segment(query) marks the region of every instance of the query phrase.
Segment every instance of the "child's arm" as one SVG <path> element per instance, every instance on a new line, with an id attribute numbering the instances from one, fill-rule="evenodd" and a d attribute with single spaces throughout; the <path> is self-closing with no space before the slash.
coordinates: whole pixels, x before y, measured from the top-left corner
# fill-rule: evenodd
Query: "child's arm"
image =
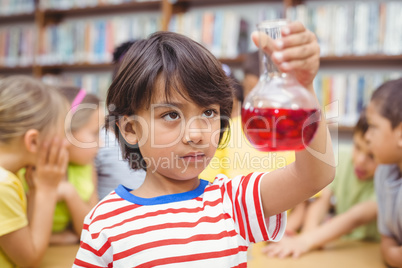
<path id="1" fill-rule="evenodd" d="M 331 201 L 332 192 L 330 188 L 326 186 L 321 192 L 320 196 L 315 199 L 308 207 L 305 217 L 305 220 L 302 227 L 302 232 L 307 232 L 315 229 L 321 224 L 328 212 L 331 206 L 330 199 Z"/>
<path id="2" fill-rule="evenodd" d="M 285 235 L 292 236 L 297 234 L 298 230 L 302 227 L 306 213 L 307 207 L 307 202 L 309 201 L 305 201 L 301 203 L 300 203 L 295 207 L 289 211 L 288 210 L 287 219 L 285 233 Z"/>
<path id="3" fill-rule="evenodd" d="M 96 205 L 98 201 L 97 190 L 97 176 L 95 167 L 93 167 L 92 182 L 93 180 L 94 190 L 89 200 L 87 201 L 82 200 L 77 191 L 72 184 L 67 181 L 63 181 L 61 186 L 59 187 L 63 189 L 60 193 L 60 199 L 65 201 L 67 205 L 73 221 L 72 223 L 74 232 L 80 237 L 81 233 L 85 216 L 89 213 L 92 208 Z"/>
<path id="4" fill-rule="evenodd" d="M 377 205 L 375 201 L 365 201 L 354 206 L 346 212 L 335 217 L 314 230 L 309 232 L 305 232 L 298 236 L 293 238 L 289 238 L 276 244 L 270 244 L 264 248 L 265 253 L 270 256 L 286 257 L 289 256 L 298 257 L 305 253 L 318 248 L 344 235 L 349 233 L 358 227 L 366 224 L 375 220 L 377 215 Z"/>
<path id="5" fill-rule="evenodd" d="M 66 148 L 66 144 L 62 141 L 53 141 L 51 146 L 45 144 L 40 149 L 38 157 L 38 162 L 34 176 L 35 190 L 32 207 L 33 211 L 31 215 L 31 219 L 28 226 L 0 237 L 0 246 L 8 257 L 18 266 L 24 267 L 29 266 L 34 266 L 38 265 L 42 258 L 48 245 L 52 227 L 54 210 L 57 199 L 57 186 L 60 180 L 65 175 L 68 158 L 68 153 Z"/>
<path id="6" fill-rule="evenodd" d="M 305 200 L 319 191 L 331 182 L 335 173 L 335 168 L 334 158 L 330 136 L 325 121 L 325 116 L 323 111 L 321 115 L 322 118 L 314 138 L 309 146 L 309 150 L 300 151 L 296 153 L 296 161 L 287 166 L 287 168 L 274 171 L 265 175 L 261 182 L 261 194 L 265 217 L 275 215 L 295 206 L 299 203 Z M 282 38 L 274 42 L 266 36 L 265 40 L 259 40 L 252 36 L 255 42 L 260 42 L 262 47 L 269 53 L 272 53 L 273 60 L 281 71 L 292 72 L 300 83 L 305 86 L 309 92 L 315 95 L 312 83 L 319 66 L 319 47 L 315 35 L 309 31 L 300 23 L 295 22 L 287 26 L 288 34 L 284 28 Z"/>
<path id="7" fill-rule="evenodd" d="M 382 235 L 381 238 L 381 249 L 382 255 L 385 260 L 386 263 L 392 267 L 402 267 L 402 246 L 398 244 L 396 240 L 394 238 Z"/>

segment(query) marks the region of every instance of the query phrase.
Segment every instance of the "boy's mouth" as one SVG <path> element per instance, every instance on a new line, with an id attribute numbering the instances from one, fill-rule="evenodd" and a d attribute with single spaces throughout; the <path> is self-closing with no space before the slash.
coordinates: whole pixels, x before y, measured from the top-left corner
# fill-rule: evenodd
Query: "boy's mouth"
<path id="1" fill-rule="evenodd" d="M 190 162 L 202 161 L 204 159 L 205 155 L 204 153 L 198 152 L 193 152 L 189 153 L 181 157 L 180 158 Z"/>

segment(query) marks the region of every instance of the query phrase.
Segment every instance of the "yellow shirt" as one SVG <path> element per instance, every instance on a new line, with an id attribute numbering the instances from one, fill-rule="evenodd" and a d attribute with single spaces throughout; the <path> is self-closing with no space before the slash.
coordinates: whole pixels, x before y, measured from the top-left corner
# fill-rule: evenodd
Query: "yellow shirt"
<path id="1" fill-rule="evenodd" d="M 233 178 L 238 175 L 246 175 L 252 172 L 268 172 L 280 168 L 282 168 L 291 163 L 295 160 L 295 155 L 293 151 L 267 152 L 257 151 L 249 142 L 242 131 L 241 117 L 237 116 L 231 120 L 230 129 L 230 138 L 226 147 L 222 149 L 217 150 L 213 158 L 206 169 L 201 173 L 199 177 L 212 182 L 217 174 L 224 174 L 229 178 Z"/>
<path id="2" fill-rule="evenodd" d="M 28 225 L 27 212 L 27 202 L 23 186 L 19 178 L 12 173 L 0 167 L 0 236 L 11 233 L 24 227 Z M 16 267 L 0 248 L 0 267 L 5 268 Z"/>

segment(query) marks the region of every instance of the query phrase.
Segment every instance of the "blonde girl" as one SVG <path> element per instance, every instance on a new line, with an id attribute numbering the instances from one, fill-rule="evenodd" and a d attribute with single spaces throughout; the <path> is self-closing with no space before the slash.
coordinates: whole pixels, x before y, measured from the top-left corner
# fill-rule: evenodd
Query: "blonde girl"
<path id="1" fill-rule="evenodd" d="M 59 90 L 66 98 L 70 104 L 70 110 L 65 123 L 66 133 L 66 137 L 70 144 L 68 149 L 69 153 L 69 162 L 67 171 L 58 188 L 58 197 L 59 201 L 55 210 L 51 243 L 58 244 L 74 243 L 78 242 L 83 224 L 84 217 L 98 201 L 97 190 L 97 180 L 96 171 L 94 167 L 94 162 L 99 146 L 99 133 L 100 125 L 99 116 L 101 116 L 99 106 L 100 101 L 98 97 L 92 94 L 87 94 L 85 90 L 73 87 L 60 87 Z"/>
<path id="2" fill-rule="evenodd" d="M 39 264 L 48 245 L 51 233 L 52 218 L 57 198 L 57 187 L 65 172 L 68 158 L 67 145 L 63 137 L 63 124 L 67 106 L 65 100 L 56 90 L 44 85 L 39 81 L 23 76 L 15 76 L 0 80 L 0 267 L 4 268 L 26 266 L 35 266 Z M 26 168 L 27 172 L 26 176 L 29 188 L 28 203 L 24 191 L 23 184 L 15 174 L 22 168 Z"/>

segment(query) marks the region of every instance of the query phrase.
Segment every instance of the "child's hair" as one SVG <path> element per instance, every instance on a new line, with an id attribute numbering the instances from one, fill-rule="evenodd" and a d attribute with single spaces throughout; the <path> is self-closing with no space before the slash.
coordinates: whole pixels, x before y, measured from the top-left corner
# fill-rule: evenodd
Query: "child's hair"
<path id="1" fill-rule="evenodd" d="M 186 99 L 190 99 L 202 108 L 215 103 L 220 105 L 221 127 L 219 142 L 222 143 L 222 135 L 229 125 L 229 118 L 231 113 L 233 97 L 233 91 L 231 83 L 223 70 L 220 62 L 206 49 L 201 45 L 187 37 L 179 34 L 168 32 L 156 32 L 145 39 L 136 41 L 125 55 L 119 72 L 109 88 L 106 102 L 108 109 L 109 115 L 106 119 L 106 125 L 113 130 L 117 138 L 120 139 L 119 129 L 116 124 L 123 115 L 133 115 L 141 108 L 149 108 L 154 94 L 160 81 L 164 82 L 164 92 L 167 102 L 174 91 Z M 146 166 L 143 160 L 138 146 L 131 146 L 125 142 L 120 140 L 123 157 L 130 161 L 132 169 L 140 169 Z"/>
<path id="2" fill-rule="evenodd" d="M 92 104 L 95 108 L 100 108 L 100 99 L 96 95 L 87 93 L 82 89 L 76 87 L 70 86 L 61 86 L 57 89 L 65 96 L 69 103 L 71 109 L 75 110 L 71 122 L 70 130 L 73 132 L 79 129 L 85 125 L 88 121 L 91 114 L 95 111 L 92 106 L 91 108 L 86 108 L 79 105 L 88 104 Z M 74 104 L 74 107 L 71 107 L 76 99 L 80 97 L 81 96 L 77 103 Z"/>
<path id="3" fill-rule="evenodd" d="M 357 123 L 354 128 L 353 133 L 356 134 L 361 134 L 363 137 L 367 131 L 369 126 L 368 124 L 365 110 L 367 109 L 363 108 L 361 112 Z"/>
<path id="4" fill-rule="evenodd" d="M 243 87 L 236 77 L 234 75 L 231 69 L 228 65 L 224 64 L 222 64 L 222 67 L 226 74 L 231 80 L 232 85 L 234 92 L 233 91 L 234 96 L 238 102 L 243 103 L 244 97 L 243 91 L 244 93 Z"/>
<path id="5" fill-rule="evenodd" d="M 114 67 L 113 74 L 113 78 L 116 77 L 118 71 L 121 65 L 122 60 L 125 55 L 129 49 L 135 42 L 135 40 L 131 40 L 123 43 L 116 47 L 113 53 L 113 62 L 115 66 Z"/>
<path id="6" fill-rule="evenodd" d="M 379 113 L 384 117 L 388 119 L 391 123 L 392 129 L 399 125 L 402 121 L 402 111 L 401 107 L 402 99 L 402 78 L 395 80 L 391 80 L 381 85 L 378 89 L 374 91 L 372 95 L 371 100 L 377 107 Z"/>
<path id="7" fill-rule="evenodd" d="M 0 143 L 6 143 L 14 138 L 23 136 L 28 130 L 33 129 L 46 132 L 56 125 L 63 115 L 67 113 L 68 109 L 68 105 L 62 95 L 54 88 L 44 84 L 40 81 L 23 75 L 18 75 L 0 79 Z"/>

